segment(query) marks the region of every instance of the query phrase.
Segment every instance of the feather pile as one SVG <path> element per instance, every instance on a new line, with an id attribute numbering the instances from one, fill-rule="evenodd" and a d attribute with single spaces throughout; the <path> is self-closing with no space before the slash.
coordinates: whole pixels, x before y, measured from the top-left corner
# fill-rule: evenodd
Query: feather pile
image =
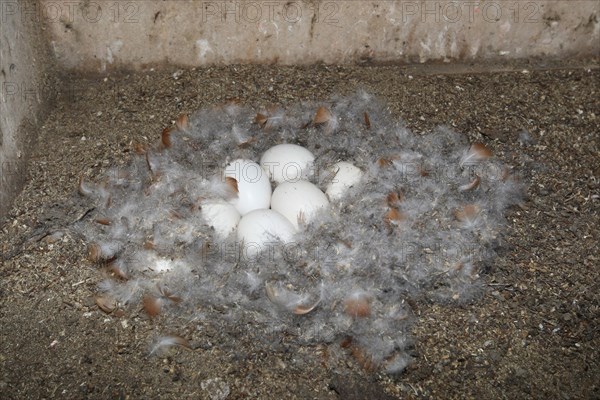
<path id="1" fill-rule="evenodd" d="M 89 245 L 89 258 L 107 271 L 109 278 L 99 285 L 98 305 L 107 313 L 116 308 L 143 307 L 151 318 L 173 313 L 188 315 L 192 320 L 199 309 L 225 321 L 294 336 L 305 344 L 341 342 L 366 368 L 398 373 L 409 364 L 411 300 L 417 298 L 457 302 L 473 300 L 481 289 L 479 274 L 493 259 L 499 244 L 505 209 L 521 200 L 522 186 L 483 143 L 468 143 L 464 137 L 445 128 L 421 137 L 411 133 L 366 92 L 351 97 L 335 98 L 325 103 L 304 103 L 286 110 L 272 107 L 254 111 L 233 102 L 180 117 L 174 127 L 165 129 L 154 148 L 135 147 L 138 155 L 128 167 L 112 170 L 101 184 L 80 181 L 79 193 L 95 205 L 94 213 L 79 226 Z M 226 237 L 216 231 L 201 212 L 205 201 L 229 201 L 236 196 L 237 185 L 222 176 L 229 161 L 240 158 L 258 161 L 267 149 L 282 142 L 306 146 L 316 157 L 311 180 L 324 191 L 331 179 L 330 166 L 343 160 L 363 170 L 362 178 L 297 233 L 292 244 L 274 246 L 249 258 L 244 255 L 234 233 Z M 166 345 L 185 345 L 186 341 L 166 339 L 151 351 Z"/>

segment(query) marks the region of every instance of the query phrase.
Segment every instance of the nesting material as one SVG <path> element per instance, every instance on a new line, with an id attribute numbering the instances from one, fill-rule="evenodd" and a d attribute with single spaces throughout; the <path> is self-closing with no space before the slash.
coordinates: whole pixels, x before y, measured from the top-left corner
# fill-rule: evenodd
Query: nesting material
<path id="1" fill-rule="evenodd" d="M 106 313 L 118 308 L 144 308 L 152 318 L 182 314 L 195 321 L 200 311 L 222 321 L 295 336 L 299 343 L 345 343 L 360 363 L 374 369 L 397 374 L 410 363 L 408 328 L 412 320 L 409 300 L 415 297 L 457 302 L 473 300 L 480 291 L 479 271 L 494 259 L 507 207 L 521 200 L 522 188 L 485 144 L 469 144 L 464 136 L 443 128 L 421 137 L 411 133 L 368 94 L 362 93 L 321 103 L 302 104 L 288 109 L 251 110 L 233 102 L 178 118 L 177 124 L 156 135 L 157 145 L 141 152 L 125 170 L 113 170 L 101 183 L 80 182 L 79 193 L 96 206 L 79 227 L 89 244 L 89 258 L 113 273 L 111 277 L 99 285 L 98 305 Z M 237 214 L 218 222 L 219 213 L 203 209 L 215 204 L 238 204 L 245 190 L 244 178 L 226 170 L 233 160 L 259 161 L 268 148 L 285 143 L 304 146 L 314 157 L 311 174 L 301 173 L 330 198 L 327 206 L 314 208 L 309 215 L 297 215 L 297 232 L 283 240 L 275 234 L 261 237 L 260 244 L 247 253 L 246 235 L 236 235 Z M 185 339 L 162 338 L 152 351 L 166 346 L 186 344 Z M 343 167 L 352 167 L 350 180 L 339 174 Z"/>

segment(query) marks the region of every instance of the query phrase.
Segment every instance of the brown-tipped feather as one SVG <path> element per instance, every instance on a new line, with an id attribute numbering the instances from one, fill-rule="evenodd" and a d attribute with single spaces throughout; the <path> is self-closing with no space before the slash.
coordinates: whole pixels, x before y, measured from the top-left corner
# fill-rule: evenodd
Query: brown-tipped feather
<path id="1" fill-rule="evenodd" d="M 145 295 L 143 298 L 143 307 L 145 311 L 150 317 L 154 317 L 160 314 L 161 310 L 161 303 L 160 299 L 154 296 L 150 295 Z"/>
<path id="2" fill-rule="evenodd" d="M 239 193 L 238 183 L 236 179 L 232 177 L 226 177 L 225 180 L 227 185 L 237 194 Z"/>
<path id="3" fill-rule="evenodd" d="M 114 261 L 109 263 L 107 267 L 107 270 L 115 276 L 120 279 L 124 280 L 128 280 L 130 278 L 129 277 L 126 272 L 122 269 L 117 260 Z"/>
<path id="4" fill-rule="evenodd" d="M 318 108 L 313 121 L 314 124 L 322 124 L 330 121 L 332 117 L 332 115 L 331 111 L 327 108 L 323 106 L 322 106 Z"/>
<path id="5" fill-rule="evenodd" d="M 473 221 L 476 218 L 480 211 L 480 207 L 475 204 L 468 204 L 459 209 L 455 210 L 454 213 L 455 218 L 460 221 L 463 222 Z"/>
<path id="6" fill-rule="evenodd" d="M 364 121 L 367 129 L 369 129 L 371 128 L 371 124 L 368 112 L 365 111 L 364 114 Z"/>
<path id="7" fill-rule="evenodd" d="M 183 113 L 177 118 L 176 123 L 175 123 L 178 130 L 184 132 L 188 130 L 189 128 L 189 118 L 187 114 Z"/>
<path id="8" fill-rule="evenodd" d="M 471 145 L 468 151 L 461 160 L 460 164 L 461 166 L 468 165 L 476 165 L 490 158 L 493 154 L 491 150 L 486 147 L 483 143 L 475 143 Z"/>
<path id="9" fill-rule="evenodd" d="M 78 190 L 79 194 L 83 195 L 85 196 L 87 191 L 85 190 L 84 185 L 84 180 L 83 175 L 80 175 L 78 183 Z"/>
<path id="10" fill-rule="evenodd" d="M 188 340 L 182 337 L 177 336 L 174 336 L 174 341 L 179 345 L 187 348 L 191 348 L 191 346 Z"/>
<path id="11" fill-rule="evenodd" d="M 101 256 L 101 249 L 99 245 L 95 243 L 93 243 L 88 246 L 88 258 L 90 261 L 97 262 L 100 260 Z"/>
<path id="12" fill-rule="evenodd" d="M 340 347 L 344 348 L 348 348 L 352 345 L 353 341 L 353 338 L 350 336 L 346 336 L 340 343 Z"/>
<path id="13" fill-rule="evenodd" d="M 83 175 L 80 175 L 79 181 L 78 184 L 78 192 L 83 196 L 89 196 L 93 195 L 94 191 L 85 184 Z"/>
<path id="14" fill-rule="evenodd" d="M 188 340 L 182 337 L 174 335 L 170 336 L 170 338 L 172 338 L 174 343 L 181 346 L 188 348 L 191 348 L 191 346 Z"/>
<path id="15" fill-rule="evenodd" d="M 282 305 L 291 310 L 294 314 L 299 315 L 304 315 L 309 313 L 315 309 L 320 303 L 321 299 L 319 299 L 314 303 L 312 305 L 298 304 L 299 302 L 294 305 L 288 305 L 286 301 L 282 298 L 287 295 L 277 289 L 273 283 L 267 282 L 265 285 L 265 291 L 269 300 L 275 304 Z"/>
<path id="16" fill-rule="evenodd" d="M 309 313 L 315 309 L 318 305 L 319 301 L 310 306 L 303 305 L 299 305 L 294 308 L 293 313 L 297 315 L 304 315 Z"/>
<path id="17" fill-rule="evenodd" d="M 172 145 L 171 135 L 173 130 L 171 127 L 167 127 L 162 131 L 161 136 L 161 141 L 162 145 L 166 148 L 170 148 Z"/>
<path id="18" fill-rule="evenodd" d="M 477 152 L 481 157 L 488 158 L 492 156 L 493 155 L 492 151 L 483 144 L 478 142 L 473 144 L 472 143 L 471 150 Z"/>
<path id="19" fill-rule="evenodd" d="M 405 219 L 405 215 L 400 211 L 396 208 L 390 208 L 390 209 L 386 214 L 384 218 L 384 222 L 389 226 L 394 225 L 398 225 L 401 221 Z"/>
<path id="20" fill-rule="evenodd" d="M 88 255 L 88 259 L 93 262 L 98 262 L 102 261 L 107 262 L 111 262 L 117 259 L 116 253 L 119 251 L 108 250 L 108 253 L 103 253 L 102 246 L 97 243 L 90 243 L 87 248 Z"/>
<path id="21" fill-rule="evenodd" d="M 250 137 L 247 141 L 239 143 L 238 146 L 241 149 L 246 149 L 251 147 L 257 140 L 256 136 Z"/>
<path id="22" fill-rule="evenodd" d="M 359 365 L 368 372 L 372 372 L 380 368 L 370 355 L 364 350 L 357 345 L 352 345 L 350 349 L 353 356 Z"/>
<path id="23" fill-rule="evenodd" d="M 397 207 L 399 203 L 403 201 L 404 198 L 402 193 L 400 192 L 391 192 L 387 195 L 386 199 L 387 205 L 390 207 Z"/>
<path id="24" fill-rule="evenodd" d="M 388 167 L 392 165 L 392 160 L 389 158 L 383 157 L 378 159 L 377 163 L 380 168 Z"/>
<path id="25" fill-rule="evenodd" d="M 171 292 L 167 288 L 163 286 L 158 286 L 158 290 L 161 296 L 170 301 L 176 304 L 179 304 L 182 300 L 180 296 L 175 295 Z"/>
<path id="26" fill-rule="evenodd" d="M 355 317 L 364 318 L 370 316 L 371 312 L 370 299 L 365 295 L 354 295 L 347 298 L 344 302 L 344 312 L 350 316 Z"/>
<path id="27" fill-rule="evenodd" d="M 265 126 L 268 120 L 268 116 L 258 112 L 253 121 L 253 122 L 263 127 Z"/>
<path id="28" fill-rule="evenodd" d="M 149 152 L 146 152 L 145 155 L 146 164 L 148 168 L 151 173 L 154 173 L 153 170 L 151 162 L 149 158 Z"/>
<path id="29" fill-rule="evenodd" d="M 164 349 L 176 345 L 178 345 L 189 349 L 191 346 L 187 339 L 176 335 L 169 335 L 160 338 L 152 348 L 150 352 L 151 355 L 158 353 Z"/>
<path id="30" fill-rule="evenodd" d="M 132 147 L 135 153 L 139 155 L 143 155 L 146 153 L 147 149 L 145 145 L 141 143 L 137 142 L 132 143 Z"/>
<path id="31" fill-rule="evenodd" d="M 476 189 L 479 185 L 480 184 L 480 180 L 479 176 L 475 175 L 475 177 L 470 183 L 463 185 L 462 184 L 459 188 L 459 191 L 468 191 Z"/>

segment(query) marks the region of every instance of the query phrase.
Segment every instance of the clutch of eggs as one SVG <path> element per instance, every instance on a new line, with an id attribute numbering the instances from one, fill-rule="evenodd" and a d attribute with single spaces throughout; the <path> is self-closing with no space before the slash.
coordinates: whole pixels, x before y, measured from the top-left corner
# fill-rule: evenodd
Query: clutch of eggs
<path id="1" fill-rule="evenodd" d="M 253 257 L 271 243 L 276 242 L 288 243 L 303 225 L 310 222 L 319 210 L 326 209 L 331 201 L 339 200 L 347 189 L 359 183 L 363 174 L 362 170 L 347 161 L 341 161 L 328 168 L 333 178 L 324 192 L 309 180 L 314 174 L 313 170 L 315 157 L 307 148 L 293 144 L 279 144 L 267 150 L 260 159 L 260 164 L 248 159 L 237 159 L 226 165 L 223 178 L 234 178 L 237 195 L 229 201 L 221 199 L 207 200 L 202 203 L 202 212 L 207 224 L 214 228 L 218 238 L 225 238 L 236 232 L 236 239 L 241 242 L 247 257 Z M 272 191 L 271 181 L 277 186 Z"/>

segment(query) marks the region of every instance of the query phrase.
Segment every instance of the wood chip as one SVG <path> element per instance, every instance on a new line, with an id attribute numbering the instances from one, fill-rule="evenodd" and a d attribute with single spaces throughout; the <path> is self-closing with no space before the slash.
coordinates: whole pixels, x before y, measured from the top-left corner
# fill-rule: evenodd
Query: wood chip
<path id="1" fill-rule="evenodd" d="M 99 308 L 104 312 L 108 314 L 110 314 L 116 308 L 117 304 L 116 300 L 111 296 L 105 294 L 103 295 L 96 296 L 95 301 Z"/>
<path id="2" fill-rule="evenodd" d="M 184 132 L 189 130 L 189 119 L 187 114 L 182 114 L 177 118 L 176 122 L 176 126 L 178 130 Z"/>

